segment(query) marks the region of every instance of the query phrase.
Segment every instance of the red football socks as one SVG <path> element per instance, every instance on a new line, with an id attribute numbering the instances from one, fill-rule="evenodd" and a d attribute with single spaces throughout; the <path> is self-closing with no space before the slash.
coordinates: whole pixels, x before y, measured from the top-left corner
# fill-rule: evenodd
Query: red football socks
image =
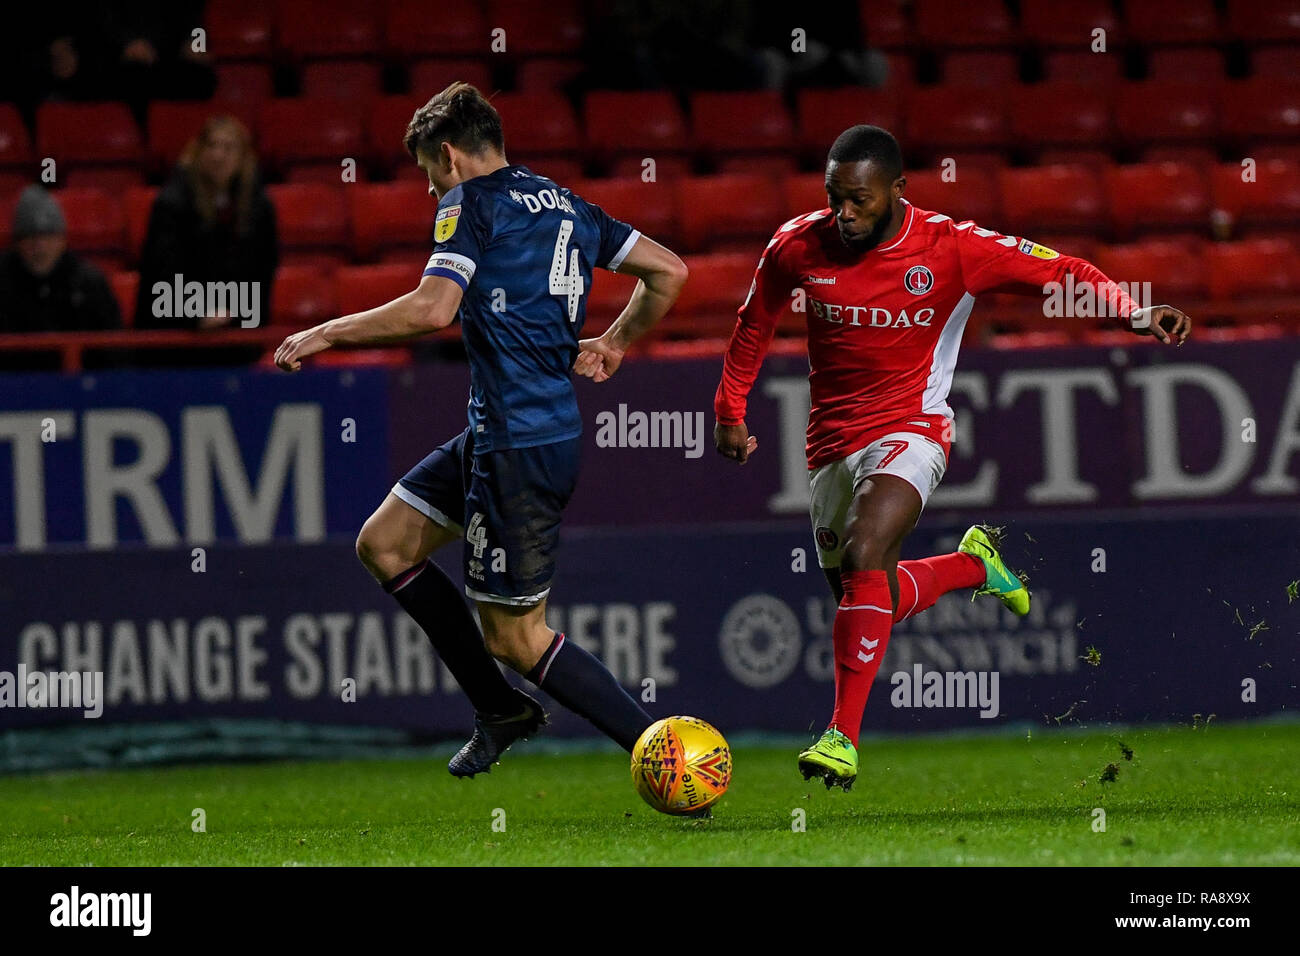
<path id="1" fill-rule="evenodd" d="M 917 560 L 899 561 L 897 565 L 899 600 L 893 615 L 895 623 L 921 612 L 932 606 L 940 595 L 958 589 L 980 587 L 985 583 L 986 571 L 983 562 L 974 556 L 960 551 L 948 554 Z"/>
<path id="2" fill-rule="evenodd" d="M 830 724 L 846 735 L 857 747 L 862 719 L 869 692 L 884 656 L 893 619 L 890 591 L 886 574 L 883 570 L 843 572 L 841 576 L 844 593 L 833 622 L 833 642 L 835 661 L 835 705 Z"/>

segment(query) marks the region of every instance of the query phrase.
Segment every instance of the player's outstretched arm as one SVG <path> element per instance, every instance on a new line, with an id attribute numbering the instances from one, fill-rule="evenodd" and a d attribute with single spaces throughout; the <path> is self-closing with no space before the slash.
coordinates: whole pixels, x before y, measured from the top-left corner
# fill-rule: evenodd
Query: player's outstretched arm
<path id="1" fill-rule="evenodd" d="M 303 359 L 336 345 L 359 345 L 402 341 L 448 327 L 453 322 L 463 294 L 460 286 L 454 281 L 441 276 L 424 276 L 416 289 L 385 304 L 369 310 L 334 319 L 287 337 L 278 348 L 275 355 L 275 365 L 286 371 L 298 371 Z"/>
<path id="2" fill-rule="evenodd" d="M 640 236 L 617 270 L 639 279 L 626 307 L 602 336 L 580 340 L 580 353 L 574 365 L 574 371 L 598 382 L 605 382 L 616 372 L 627 349 L 662 319 L 677 298 L 688 276 L 688 269 L 679 257 L 670 250 L 645 236 Z"/>

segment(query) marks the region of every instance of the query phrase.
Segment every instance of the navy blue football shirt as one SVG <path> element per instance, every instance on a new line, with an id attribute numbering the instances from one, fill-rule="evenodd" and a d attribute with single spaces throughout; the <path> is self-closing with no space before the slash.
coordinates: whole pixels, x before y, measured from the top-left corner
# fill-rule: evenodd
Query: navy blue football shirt
<path id="1" fill-rule="evenodd" d="M 527 447 L 565 440 L 581 435 L 581 422 L 571 376 L 585 315 L 586 296 L 595 266 L 616 271 L 641 234 L 553 181 L 516 164 L 456 185 L 441 198 L 435 218 L 435 249 L 423 273 L 452 279 L 465 290 L 458 313 L 471 371 L 469 422 L 476 452 Z"/>

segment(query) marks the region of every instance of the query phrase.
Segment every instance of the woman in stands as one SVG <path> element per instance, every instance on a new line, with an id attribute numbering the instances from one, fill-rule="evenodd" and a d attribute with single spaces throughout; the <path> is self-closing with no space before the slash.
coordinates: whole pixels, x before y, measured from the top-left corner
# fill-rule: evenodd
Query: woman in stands
<path id="1" fill-rule="evenodd" d="M 260 301 L 259 315 L 263 323 L 269 319 L 270 291 L 278 259 L 276 224 L 273 207 L 261 182 L 250 132 L 240 121 L 228 116 L 213 116 L 183 152 L 174 175 L 158 195 L 152 209 L 140 267 L 140 282 L 135 324 L 139 328 L 222 328 L 232 325 L 231 311 L 213 307 L 202 315 L 174 315 L 174 297 L 168 294 L 165 302 L 153 290 L 158 281 L 173 287 L 179 274 L 184 282 L 258 282 Z"/>

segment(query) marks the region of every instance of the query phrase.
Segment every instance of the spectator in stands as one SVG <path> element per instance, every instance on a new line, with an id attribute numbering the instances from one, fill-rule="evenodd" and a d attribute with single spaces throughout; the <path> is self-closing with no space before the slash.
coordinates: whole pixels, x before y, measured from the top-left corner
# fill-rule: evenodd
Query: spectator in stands
<path id="1" fill-rule="evenodd" d="M 171 285 L 179 273 L 185 282 L 260 282 L 260 321 L 269 321 L 270 290 L 278 260 L 277 235 L 273 206 L 260 180 L 250 134 L 243 124 L 229 116 L 214 116 L 205 123 L 198 137 L 185 148 L 174 176 L 159 193 L 153 206 L 141 259 L 136 321 L 137 328 L 219 328 L 231 325 L 231 315 L 210 314 L 197 318 L 161 318 L 154 316 L 153 286 L 160 281 Z"/>
<path id="2" fill-rule="evenodd" d="M 206 51 L 206 39 L 198 43 L 193 31 L 202 27 L 204 8 L 203 0 L 132 0 L 131 3 L 100 4 L 104 39 L 110 52 L 110 69 L 117 87 L 117 95 L 131 106 L 140 121 L 144 121 L 148 102 L 152 99 L 208 99 L 216 88 L 216 78 Z"/>
<path id="3" fill-rule="evenodd" d="M 12 229 L 15 247 L 0 256 L 0 332 L 25 332 L 117 329 L 121 324 L 120 310 L 103 273 L 93 265 L 67 249 L 66 222 L 58 202 L 39 185 L 31 185 L 22 192 L 15 208 Z"/>

